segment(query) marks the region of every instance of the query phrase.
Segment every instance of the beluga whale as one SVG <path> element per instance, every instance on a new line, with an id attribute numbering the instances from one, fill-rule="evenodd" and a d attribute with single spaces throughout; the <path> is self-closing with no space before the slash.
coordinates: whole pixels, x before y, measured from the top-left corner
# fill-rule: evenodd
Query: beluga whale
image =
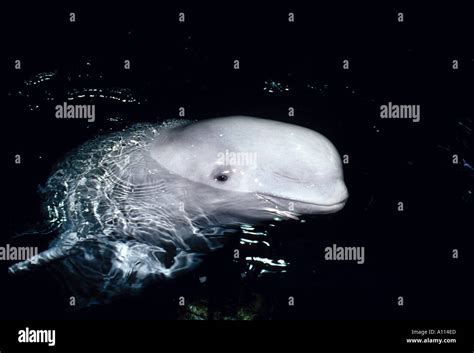
<path id="1" fill-rule="evenodd" d="M 168 120 L 157 124 L 147 123 L 137 124 L 123 130 L 95 137 L 69 153 L 56 165 L 47 181 L 40 189 L 49 229 L 56 233 L 47 250 L 8 268 L 12 275 L 40 267 L 57 268 L 76 293 L 88 298 L 111 298 L 118 294 L 138 292 L 149 283 L 162 279 L 174 278 L 195 268 L 207 253 L 223 246 L 225 237 L 238 231 L 239 226 L 263 224 L 268 221 L 298 219 L 302 216 L 333 213 L 342 209 L 348 198 L 340 155 L 334 145 L 320 133 L 304 127 L 282 122 L 246 116 L 232 116 L 197 121 L 183 120 Z"/>

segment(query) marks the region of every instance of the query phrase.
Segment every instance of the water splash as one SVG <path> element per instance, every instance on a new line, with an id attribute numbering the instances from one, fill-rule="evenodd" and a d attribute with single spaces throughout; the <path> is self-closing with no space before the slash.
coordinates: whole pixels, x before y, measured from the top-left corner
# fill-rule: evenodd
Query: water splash
<path id="1" fill-rule="evenodd" d="M 26 261 L 15 264 L 10 269 L 11 274 L 32 269 L 41 265 L 52 264 L 65 277 L 71 290 L 80 298 L 87 298 L 87 303 L 106 302 L 116 295 L 137 293 L 150 282 L 159 279 L 172 278 L 195 267 L 201 260 L 202 255 L 222 246 L 221 238 L 224 233 L 235 231 L 214 223 L 213 219 L 205 214 L 197 212 L 193 205 L 187 205 L 185 210 L 178 195 L 188 181 L 170 174 L 147 154 L 150 142 L 165 128 L 173 128 L 190 122 L 175 120 L 158 125 L 150 124 L 140 124 L 126 130 L 98 137 L 86 143 L 71 153 L 57 166 L 45 185 L 40 191 L 46 201 L 45 205 L 49 226 L 59 233 L 49 249 Z M 188 207 L 194 211 L 188 213 Z"/>
<path id="2" fill-rule="evenodd" d="M 281 93 L 288 92 L 290 89 L 288 85 L 272 80 L 266 80 L 268 81 L 264 81 L 264 85 L 263 89 L 265 92 L 272 93 Z"/>
<path id="3" fill-rule="evenodd" d="M 56 76 L 57 72 L 43 72 L 34 75 L 29 79 L 25 80 L 25 82 L 24 82 L 26 86 L 36 86 L 46 81 L 50 80 Z"/>
<path id="4" fill-rule="evenodd" d="M 124 103 L 135 103 L 140 104 L 134 96 L 130 89 L 120 88 L 110 88 L 106 89 L 96 88 L 82 88 L 80 89 L 72 89 L 67 92 L 67 100 L 72 101 L 83 98 L 97 98 L 102 99 L 113 100 L 118 101 Z"/>
<path id="5" fill-rule="evenodd" d="M 84 100 L 97 102 L 103 100 L 112 102 L 141 105 L 148 100 L 145 98 L 138 98 L 136 94 L 130 88 L 116 87 L 104 87 L 101 83 L 103 76 L 101 72 L 81 74 L 71 74 L 67 76 L 63 73 L 57 71 L 51 72 L 48 71 L 35 74 L 23 81 L 22 86 L 9 92 L 9 96 L 17 97 L 25 101 L 25 105 L 31 111 L 37 111 L 44 108 L 49 108 L 54 102 L 63 103 L 65 99 L 70 102 L 84 101 Z M 78 82 L 82 86 L 76 89 Z"/>

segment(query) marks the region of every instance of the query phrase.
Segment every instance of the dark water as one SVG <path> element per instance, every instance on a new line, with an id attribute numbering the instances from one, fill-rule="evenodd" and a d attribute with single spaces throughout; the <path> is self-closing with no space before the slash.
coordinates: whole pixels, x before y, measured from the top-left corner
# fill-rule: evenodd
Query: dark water
<path id="1" fill-rule="evenodd" d="M 7 70 L 8 109 L 4 112 L 5 170 L 3 242 L 46 248 L 52 236 L 12 238 L 15 234 L 37 227 L 43 218 L 37 187 L 45 183 L 54 164 L 73 148 L 99 134 L 122 129 L 138 122 L 155 122 L 178 117 L 178 107 L 185 107 L 187 119 L 200 119 L 238 114 L 261 117 L 293 123 L 321 132 L 333 142 L 342 155 L 349 154 L 349 163 L 343 167 L 350 196 L 347 206 L 338 214 L 307 219 L 304 223 L 292 221 L 265 226 L 269 246 L 242 245 L 237 234 L 224 249 L 211 253 L 196 271 L 173 281 L 150 286 L 139 296 L 121 298 L 108 305 L 78 309 L 69 307 L 70 292 L 57 273 L 41 270 L 14 278 L 6 276 L 6 268 L 13 263 L 2 261 L 2 316 L 9 318 L 237 318 L 241 319 L 416 318 L 470 318 L 474 314 L 472 277 L 473 257 L 472 227 L 474 179 L 472 84 L 474 64 L 472 46 L 466 45 L 473 26 L 465 12 L 440 8 L 418 10 L 404 6 L 406 21 L 402 24 L 395 21 L 399 6 L 319 7 L 213 7 L 213 11 L 191 6 L 122 8 L 76 7 L 35 8 L 25 14 L 18 9 L 12 10 L 9 22 L 16 34 L 7 41 L 10 64 L 20 58 L 22 70 Z M 61 120 L 54 118 L 54 106 L 65 101 L 96 105 L 96 122 Z M 380 105 L 389 103 L 421 104 L 421 122 L 379 118 Z M 324 261 L 324 249 L 334 243 L 341 246 L 365 246 L 366 263 Z M 244 260 L 252 256 L 286 261 L 285 271 L 262 273 L 263 265 Z M 296 23 L 286 23 L 288 11 L 296 11 Z M 185 310 L 178 305 L 178 298 L 183 295 L 190 305 Z M 177 12 L 186 11 L 186 23 L 177 22 Z M 343 59 L 350 59 L 350 71 L 341 70 Z M 460 70 L 452 70 L 452 58 L 460 59 Z M 23 156 L 21 166 L 11 162 L 15 154 Z M 233 260 L 233 249 L 241 250 L 241 261 Z M 69 11 L 76 11 L 76 23 L 69 23 Z M 131 70 L 122 69 L 125 59 L 131 60 Z M 397 306 L 397 297 L 404 296 L 404 308 Z M 240 60 L 240 70 L 233 70 L 233 60 Z M 288 117 L 288 107 L 295 107 L 295 117 Z M 397 212 L 397 202 L 404 202 L 404 212 Z M 452 249 L 459 249 L 459 259 L 452 259 Z M 288 296 L 295 297 L 295 307 L 288 306 Z M 453 153 L 459 156 L 459 164 L 452 164 Z"/>

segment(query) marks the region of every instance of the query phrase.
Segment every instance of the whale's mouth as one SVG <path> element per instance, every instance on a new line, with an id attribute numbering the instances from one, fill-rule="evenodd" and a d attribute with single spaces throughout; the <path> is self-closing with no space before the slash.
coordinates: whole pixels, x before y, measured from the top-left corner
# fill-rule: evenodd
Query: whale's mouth
<path id="1" fill-rule="evenodd" d="M 301 201 L 293 199 L 272 195 L 264 194 L 258 194 L 259 197 L 263 199 L 272 204 L 275 208 L 276 213 L 288 212 L 296 216 L 299 215 L 327 214 L 337 212 L 342 209 L 345 205 L 347 201 L 347 197 L 342 200 L 338 202 L 329 204 L 315 203 L 305 201 Z"/>

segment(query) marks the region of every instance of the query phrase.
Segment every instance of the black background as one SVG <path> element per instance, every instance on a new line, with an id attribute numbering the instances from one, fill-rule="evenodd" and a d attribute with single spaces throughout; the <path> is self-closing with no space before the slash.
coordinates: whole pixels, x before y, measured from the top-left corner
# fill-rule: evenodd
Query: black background
<path id="1" fill-rule="evenodd" d="M 472 34 L 474 25 L 472 11 L 458 3 L 424 4 L 416 7 L 405 3 L 371 3 L 297 4 L 249 3 L 152 4 L 134 3 L 39 5 L 18 4 L 3 10 L 6 69 L 3 81 L 8 93 L 2 124 L 3 140 L 4 212 L 2 241 L 13 243 L 12 235 L 41 219 L 37 187 L 46 180 L 53 164 L 66 152 L 100 132 L 123 127 L 100 117 L 122 116 L 127 123 L 175 118 L 179 107 L 186 107 L 187 118 L 199 119 L 237 114 L 263 117 L 303 125 L 324 133 L 351 162 L 344 169 L 351 200 L 339 214 L 310 220 L 305 223 L 283 222 L 271 230 L 274 255 L 291 263 L 287 274 L 263 279 L 251 278 L 243 282 L 235 276 L 231 248 L 212 254 L 200 271 L 210 278 L 205 287 L 190 286 L 187 277 L 168 287 L 149 288 L 141 297 L 124 299 L 108 306 L 81 310 L 66 309 L 68 294 L 49 273 L 41 271 L 18 278 L 6 278 L 7 263 L 2 262 L 0 318 L 13 319 L 77 318 L 82 319 L 175 319 L 178 295 L 236 299 L 257 291 L 272 308 L 260 319 L 472 319 L 474 313 L 472 277 L 473 170 L 466 166 L 452 164 L 452 153 L 473 164 L 472 141 L 474 55 Z M 64 100 L 65 90 L 82 87 L 123 87 L 131 89 L 142 104 L 96 101 L 98 121 L 90 126 L 84 121 L 57 121 L 52 108 Z M 379 107 L 389 101 L 400 104 L 421 104 L 421 122 L 379 119 Z M 366 264 L 324 262 L 325 246 L 366 246 Z M 48 86 L 56 101 L 44 101 L 39 88 L 28 99 L 18 94 L 34 74 L 57 70 L 57 78 Z M 288 85 L 289 91 L 269 93 L 263 89 L 270 79 Z M 289 295 L 296 296 L 296 305 L 290 308 L 285 304 Z M 22 165 L 13 164 L 13 155 L 22 154 Z M 186 23 L 178 23 L 178 12 L 186 13 Z M 123 70 L 124 59 L 131 60 L 132 70 Z M 459 249 L 460 259 L 452 260 L 452 248 Z M 14 70 L 13 61 L 22 60 L 22 70 Z M 341 69 L 344 58 L 350 60 L 350 70 Z M 405 212 L 396 212 L 399 200 L 405 203 Z M 28 240 L 44 248 L 48 240 Z M 459 59 L 460 69 L 452 70 L 452 59 Z M 295 13 L 295 24 L 286 21 L 290 11 Z M 406 305 L 398 307 L 396 298 L 403 295 Z M 240 59 L 240 70 L 233 70 L 233 59 Z M 287 117 L 289 107 L 295 107 L 296 117 Z M 69 12 L 76 13 L 76 23 L 69 23 Z M 404 12 L 404 23 L 397 22 L 397 12 Z M 30 103 L 39 104 L 39 110 L 27 108 Z M 247 331 L 242 324 L 237 331 Z"/>

